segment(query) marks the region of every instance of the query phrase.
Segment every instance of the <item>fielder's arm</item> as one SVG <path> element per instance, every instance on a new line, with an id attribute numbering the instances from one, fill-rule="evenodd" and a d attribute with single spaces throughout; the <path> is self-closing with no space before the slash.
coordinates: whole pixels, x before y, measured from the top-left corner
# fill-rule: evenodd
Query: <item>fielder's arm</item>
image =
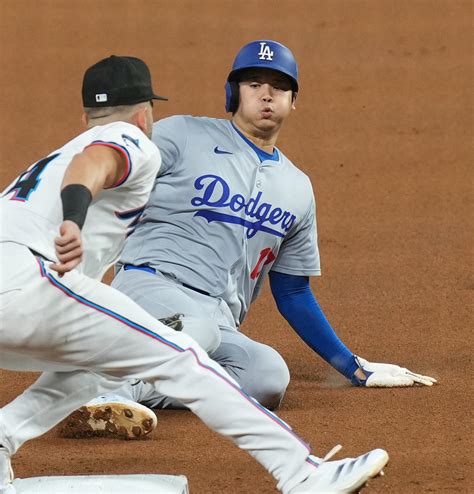
<path id="1" fill-rule="evenodd" d="M 83 249 L 81 235 L 81 229 L 85 221 L 88 209 L 92 199 L 98 195 L 102 189 L 113 186 L 123 175 L 127 166 L 125 158 L 121 153 L 110 147 L 98 145 L 86 148 L 73 158 L 66 171 L 63 179 L 61 197 L 63 208 L 63 221 L 60 226 L 59 235 L 55 240 L 56 254 L 59 262 L 51 265 L 51 269 L 55 270 L 61 275 L 75 268 L 82 261 Z"/>

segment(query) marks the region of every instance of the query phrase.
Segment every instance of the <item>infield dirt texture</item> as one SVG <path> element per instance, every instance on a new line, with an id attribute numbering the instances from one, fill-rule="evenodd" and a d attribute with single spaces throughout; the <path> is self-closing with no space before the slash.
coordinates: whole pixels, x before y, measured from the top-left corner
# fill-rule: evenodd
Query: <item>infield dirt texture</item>
<path id="1" fill-rule="evenodd" d="M 336 443 L 344 444 L 343 456 L 352 456 L 377 446 L 388 449 L 391 459 L 384 478 L 373 481 L 364 492 L 396 494 L 474 492 L 472 469 L 472 419 L 473 239 L 473 2 L 456 0 L 281 0 L 277 1 L 189 0 L 160 1 L 146 0 L 0 0 L 0 190 L 22 170 L 81 131 L 81 85 L 84 69 L 110 54 L 139 56 L 149 64 L 157 93 L 169 96 L 169 102 L 155 105 L 155 119 L 179 113 L 224 117 L 224 82 L 235 54 L 244 43 L 259 38 L 277 39 L 292 48 L 300 66 L 300 91 L 297 108 L 281 136 L 279 147 L 311 177 L 316 192 L 323 276 L 312 281 L 314 292 L 339 335 L 352 350 L 371 360 L 397 363 L 438 378 L 441 384 L 432 388 L 377 390 L 353 388 L 303 344 L 277 313 L 267 287 L 243 327 L 251 337 L 273 345 L 287 360 L 293 378 L 279 414 L 322 455 Z M 158 412 L 159 426 L 151 441 L 63 440 L 53 431 L 21 448 L 13 462 L 17 476 L 141 473 L 186 474 L 192 494 L 263 494 L 275 492 L 273 479 L 245 453 L 209 431 L 189 412 Z M 34 379 L 34 375 L 0 371 L 0 406 L 14 398 Z"/>

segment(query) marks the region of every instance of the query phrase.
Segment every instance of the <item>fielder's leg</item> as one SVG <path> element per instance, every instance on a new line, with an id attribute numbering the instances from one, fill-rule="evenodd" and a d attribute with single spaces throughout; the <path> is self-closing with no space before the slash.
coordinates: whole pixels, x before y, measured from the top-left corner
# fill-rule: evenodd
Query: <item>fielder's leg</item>
<path id="1" fill-rule="evenodd" d="M 239 385 L 188 336 L 171 330 L 157 321 L 124 295 L 110 287 L 96 282 L 76 272 L 69 273 L 60 279 L 41 262 L 37 273 L 30 272 L 30 282 L 16 299 L 28 308 L 28 316 L 42 314 L 40 318 L 30 317 L 31 326 L 23 332 L 17 330 L 25 319 L 16 311 L 7 311 L 0 327 L 0 341 L 3 350 L 18 353 L 22 350 L 27 356 L 64 366 L 64 370 L 81 368 L 120 379 L 144 379 L 154 384 L 157 391 L 181 401 L 202 419 L 209 427 L 233 440 L 238 446 L 247 451 L 269 471 L 278 482 L 278 488 L 287 493 L 316 473 L 315 463 L 309 456 L 308 446 L 294 433 L 290 427 L 243 392 Z M 26 433 L 18 435 L 18 424 L 14 424 L 15 408 L 19 402 L 15 400 L 8 406 L 7 415 L 13 419 L 1 427 L 2 433 L 13 447 L 19 447 L 22 441 L 40 434 L 44 427 L 44 420 L 36 414 L 22 421 Z M 39 408 L 38 398 L 31 392 L 29 401 L 35 411 Z M 51 401 L 55 400 L 57 385 L 49 382 Z M 30 289 L 43 295 L 32 305 Z M 75 391 L 67 382 L 63 389 L 64 396 Z M 25 255 L 21 269 L 31 269 Z M 62 404 L 66 401 L 63 396 L 58 396 Z M 25 332 L 29 339 L 24 339 Z"/>
<path id="2" fill-rule="evenodd" d="M 269 346 L 255 341 L 238 331 L 225 328 L 221 328 L 221 344 L 216 351 L 211 354 L 210 358 L 218 362 L 235 381 L 251 396 L 268 409 L 273 410 L 278 408 L 283 398 L 290 380 L 290 375 L 287 365 L 279 353 Z M 181 403 L 168 396 L 158 394 L 150 384 L 142 382 L 127 383 L 118 390 L 117 394 L 143 404 L 152 409 L 162 409 L 167 408 L 178 409 L 185 408 Z"/>
<path id="3" fill-rule="evenodd" d="M 121 269 L 110 285 L 128 296 L 147 312 L 157 319 L 165 318 L 177 313 L 183 314 L 183 332 L 189 335 L 205 350 L 210 354 L 217 349 L 221 340 L 221 335 L 218 324 L 213 314 L 218 310 L 218 301 L 212 298 L 186 288 L 171 278 L 159 272 L 155 273 L 136 269 Z"/>
<path id="4" fill-rule="evenodd" d="M 173 331 L 157 321 L 127 297 L 110 287 L 90 279 L 77 272 L 71 272 L 60 278 L 43 263 L 24 250 L 17 260 L 19 276 L 28 279 L 15 296 L 2 306 L 0 336 L 1 352 L 27 355 L 39 362 L 44 361 L 47 369 L 52 362 L 66 370 L 88 369 L 95 373 L 121 379 L 144 379 L 153 383 L 159 393 L 171 396 L 183 403 L 199 416 L 209 427 L 233 440 L 237 445 L 251 454 L 278 480 L 280 489 L 286 490 L 306 478 L 314 468 L 307 461 L 309 450 L 306 444 L 283 422 L 244 393 L 219 365 L 208 358 L 207 354 L 187 335 Z M 76 383 L 61 382 L 60 372 L 54 377 L 47 384 L 48 393 L 29 392 L 27 400 L 33 410 L 41 409 L 47 394 L 49 414 L 47 419 L 36 413 L 24 419 L 24 403 L 21 397 L 6 406 L 0 415 L 2 436 L 0 442 L 6 441 L 12 451 L 20 447 L 23 442 L 44 432 L 46 427 L 61 418 L 59 412 L 53 412 L 55 402 L 63 404 L 62 414 L 64 418 L 80 401 L 73 398 Z M 70 410 L 65 410 L 69 395 L 72 395 Z M 12 310 L 11 302 L 22 310 Z M 21 422 L 15 422 L 15 416 L 20 417 Z M 87 398 L 85 391 L 81 399 Z"/>

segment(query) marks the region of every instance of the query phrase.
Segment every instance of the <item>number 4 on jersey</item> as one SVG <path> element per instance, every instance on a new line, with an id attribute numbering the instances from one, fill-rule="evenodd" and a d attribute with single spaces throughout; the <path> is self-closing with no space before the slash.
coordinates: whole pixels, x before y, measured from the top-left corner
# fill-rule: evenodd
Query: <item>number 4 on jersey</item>
<path id="1" fill-rule="evenodd" d="M 11 188 L 6 191 L 5 195 L 14 191 L 16 193 L 9 200 L 27 201 L 30 195 L 38 186 L 41 180 L 40 176 L 48 164 L 60 154 L 55 154 L 41 160 L 36 163 L 25 172 L 21 174 Z"/>

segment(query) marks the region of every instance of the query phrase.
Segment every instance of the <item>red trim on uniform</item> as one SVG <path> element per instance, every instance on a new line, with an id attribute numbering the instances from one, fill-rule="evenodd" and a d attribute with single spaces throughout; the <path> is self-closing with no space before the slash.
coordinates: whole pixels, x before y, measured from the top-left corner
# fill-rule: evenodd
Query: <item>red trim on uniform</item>
<path id="1" fill-rule="evenodd" d="M 124 157 L 126 161 L 126 169 L 124 173 L 116 183 L 111 186 L 105 189 L 109 189 L 117 187 L 124 183 L 131 171 L 131 163 L 130 158 L 128 154 L 125 149 L 118 145 L 113 143 L 105 142 L 94 142 L 83 148 L 86 149 L 95 146 L 103 146 L 112 148 L 120 152 Z"/>

